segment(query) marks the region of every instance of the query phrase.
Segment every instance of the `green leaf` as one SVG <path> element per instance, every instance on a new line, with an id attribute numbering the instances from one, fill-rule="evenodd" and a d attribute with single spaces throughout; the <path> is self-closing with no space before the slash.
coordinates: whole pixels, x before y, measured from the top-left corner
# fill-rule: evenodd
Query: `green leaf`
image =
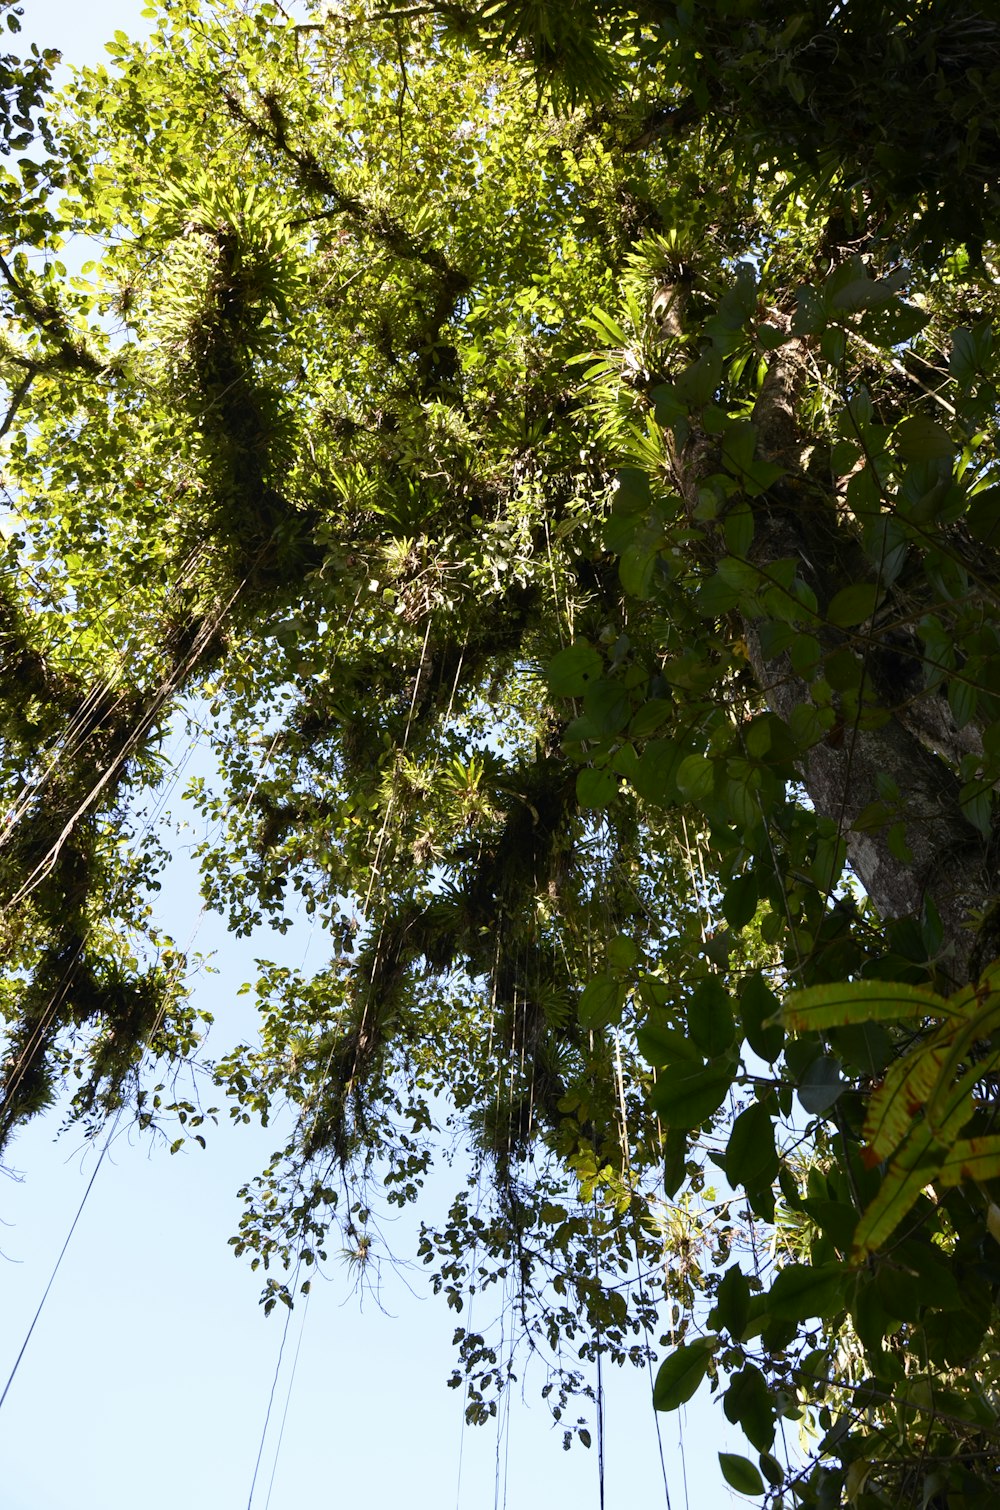
<path id="1" fill-rule="evenodd" d="M 625 988 L 615 976 L 603 973 L 590 981 L 580 996 L 578 1007 L 578 1016 L 580 1023 L 585 1029 L 594 1030 L 619 1022 L 625 997 Z"/>
<path id="2" fill-rule="evenodd" d="M 758 1470 L 754 1464 L 744 1457 L 734 1454 L 720 1452 L 718 1456 L 723 1475 L 727 1483 L 739 1493 L 752 1496 L 764 1494 L 764 1483 Z"/>
<path id="3" fill-rule="evenodd" d="M 670 700 L 662 698 L 650 698 L 641 705 L 629 723 L 628 732 L 630 738 L 638 740 L 645 739 L 659 728 L 673 713 L 674 705 Z"/>
<path id="4" fill-rule="evenodd" d="M 907 461 L 925 461 L 950 459 L 954 449 L 949 434 L 940 423 L 925 416 L 917 415 L 905 419 L 897 428 L 895 433 L 897 449 L 901 457 Z"/>
<path id="5" fill-rule="evenodd" d="M 863 454 L 854 440 L 840 440 L 833 446 L 830 457 L 830 465 L 833 476 L 842 477 L 851 473 Z"/>
<path id="6" fill-rule="evenodd" d="M 785 1480 L 785 1472 L 780 1462 L 768 1452 L 761 1452 L 759 1458 L 761 1470 L 773 1487 L 780 1488 Z"/>
<path id="7" fill-rule="evenodd" d="M 711 794 L 714 787 L 715 767 L 712 761 L 700 753 L 694 753 L 685 757 L 681 762 L 676 773 L 676 782 L 682 796 L 689 802 L 696 803 Z"/>
<path id="8" fill-rule="evenodd" d="M 727 1330 L 732 1338 L 738 1341 L 744 1332 L 750 1314 L 750 1293 L 749 1284 L 738 1264 L 734 1264 L 727 1270 L 720 1283 L 716 1296 L 716 1302 L 710 1314 L 709 1325 Z"/>
<path id="9" fill-rule="evenodd" d="M 835 1053 L 849 1070 L 871 1077 L 879 1077 L 898 1052 L 890 1033 L 880 1024 L 867 1023 L 828 1030 L 828 1040 Z"/>
<path id="10" fill-rule="evenodd" d="M 841 1076 L 841 1063 L 837 1058 L 825 1055 L 814 1059 L 804 1072 L 797 1086 L 797 1093 L 804 1110 L 815 1116 L 822 1116 L 834 1105 L 846 1088 L 846 1083 Z"/>
<path id="11" fill-rule="evenodd" d="M 576 780 L 576 790 L 577 800 L 581 808 L 587 809 L 600 810 L 610 807 L 617 797 L 618 783 L 615 774 L 606 768 L 598 769 L 588 767 L 578 772 Z"/>
<path id="12" fill-rule="evenodd" d="M 992 831 L 992 790 L 982 779 L 978 778 L 964 784 L 959 793 L 959 802 L 964 816 L 977 828 L 984 838 L 988 838 Z"/>
<path id="13" fill-rule="evenodd" d="M 607 955 L 609 963 L 614 970 L 629 970 L 638 963 L 640 956 L 640 951 L 633 938 L 625 934 L 618 934 L 609 941 L 607 948 Z"/>
<path id="14" fill-rule="evenodd" d="M 722 903 L 723 914 L 730 926 L 735 929 L 740 929 L 746 926 L 755 915 L 758 897 L 758 883 L 754 872 L 749 872 L 732 880 L 725 892 Z"/>
<path id="15" fill-rule="evenodd" d="M 629 343 L 629 338 L 620 324 L 607 312 L 595 305 L 591 316 L 582 316 L 580 324 L 597 334 L 604 344 L 608 344 L 608 339 L 616 345 L 622 347 L 627 347 Z"/>
<path id="16" fill-rule="evenodd" d="M 713 347 L 705 350 L 696 362 L 681 372 L 674 383 L 677 394 L 693 409 L 700 409 L 709 403 L 721 381 L 723 361 L 722 354 Z"/>
<path id="17" fill-rule="evenodd" d="M 726 1178 L 732 1186 L 757 1191 L 772 1183 L 778 1172 L 778 1160 L 771 1117 L 762 1102 L 755 1102 L 737 1117 L 730 1132 L 725 1159 Z"/>
<path id="18" fill-rule="evenodd" d="M 716 1058 L 729 1048 L 735 1036 L 735 1025 L 730 995 L 719 976 L 713 974 L 704 977 L 696 984 L 687 1011 L 688 1030 L 693 1041 L 708 1059 Z"/>
<path id="19" fill-rule="evenodd" d="M 631 708 L 628 694 L 621 682 L 608 678 L 601 678 L 588 684 L 583 694 L 584 713 L 589 726 L 593 731 L 592 737 L 601 737 L 618 733 L 628 722 L 631 715 Z"/>
<path id="20" fill-rule="evenodd" d="M 994 485 L 974 494 L 970 499 L 965 518 L 969 531 L 983 544 L 995 547 L 1000 541 L 1000 485 Z"/>
<path id="21" fill-rule="evenodd" d="M 927 1124 L 918 1123 L 907 1141 L 886 1170 L 879 1192 L 866 1209 L 858 1223 L 851 1258 L 857 1264 L 883 1246 L 916 1202 L 925 1186 L 934 1180 L 948 1152 L 945 1146 L 937 1141 Z"/>
<path id="22" fill-rule="evenodd" d="M 791 338 L 788 332 L 777 326 L 765 322 L 757 326 L 756 335 L 758 344 L 762 350 L 767 351 L 773 350 L 788 342 Z"/>
<path id="23" fill-rule="evenodd" d="M 744 1034 L 753 1052 L 768 1062 L 774 1062 L 781 1052 L 785 1039 L 784 1029 L 776 1019 L 780 1010 L 778 1000 L 759 972 L 753 972 L 742 981 L 739 994 L 740 1010 Z"/>
<path id="24" fill-rule="evenodd" d="M 731 420 L 726 423 L 722 438 L 722 461 L 727 470 L 738 478 L 742 478 L 752 461 L 756 444 L 757 434 L 756 427 L 748 420 Z M 735 554 L 744 556 L 747 552 L 743 549 L 734 550 L 729 544 L 727 532 L 727 546 Z M 742 505 L 750 519 L 750 533 L 752 539 L 752 518 L 748 506 Z"/>
<path id="25" fill-rule="evenodd" d="M 586 641 L 581 640 L 557 653 L 546 669 L 546 678 L 553 697 L 572 697 L 581 695 L 589 685 L 600 677 L 603 670 L 603 661 L 598 652 Z"/>
<path id="26" fill-rule="evenodd" d="M 678 779 L 679 769 L 685 757 L 684 745 L 678 740 L 663 738 L 652 740 L 646 747 L 628 778 L 638 795 L 646 801 L 662 807 L 674 806 L 680 799 Z"/>
<path id="27" fill-rule="evenodd" d="M 664 1191 L 668 1199 L 673 1199 L 681 1188 L 687 1176 L 686 1164 L 687 1144 L 686 1132 L 681 1129 L 668 1129 L 665 1140 L 664 1153 Z"/>
<path id="28" fill-rule="evenodd" d="M 897 291 L 891 281 L 876 281 L 864 276 L 854 278 L 842 285 L 833 293 L 830 303 L 832 308 L 850 312 L 867 309 L 878 308 L 893 304 L 897 299 Z"/>
<path id="29" fill-rule="evenodd" d="M 820 333 L 826 322 L 827 317 L 824 302 L 818 291 L 806 284 L 797 290 L 797 304 L 791 326 L 794 335 L 816 335 Z"/>
<path id="30" fill-rule="evenodd" d="M 838 1250 L 846 1252 L 851 1246 L 857 1223 L 858 1213 L 854 1205 L 842 1201 L 812 1198 L 802 1201 L 802 1206 L 824 1235 L 832 1241 Z"/>
<path id="31" fill-rule="evenodd" d="M 821 1031 L 827 1028 L 876 1021 L 892 1021 L 924 1016 L 955 1017 L 959 1015 L 954 1007 L 928 988 L 900 982 L 869 980 L 835 982 L 788 993 L 780 1010 L 780 1019 L 789 1030 L 797 1032 Z"/>
<path id="32" fill-rule="evenodd" d="M 871 617 L 884 591 L 876 583 L 857 583 L 842 589 L 834 596 L 827 610 L 826 618 L 831 624 L 845 628 L 852 627 L 863 622 Z"/>
<path id="33" fill-rule="evenodd" d="M 632 467 L 623 467 L 618 474 L 618 488 L 614 495 L 613 507 L 616 512 L 639 513 L 645 514 L 649 510 L 652 500 L 648 475 L 645 471 Z"/>
<path id="34" fill-rule="evenodd" d="M 650 1020 L 636 1032 L 636 1040 L 639 1051 L 650 1065 L 658 1069 L 680 1061 L 703 1068 L 703 1057 L 686 1034 L 661 1022 Z"/>
<path id="35" fill-rule="evenodd" d="M 701 1125 L 721 1106 L 732 1086 L 734 1066 L 729 1058 L 703 1067 L 684 1063 L 670 1065 L 659 1073 L 650 1094 L 650 1105 L 670 1127 L 689 1129 Z"/>
<path id="36" fill-rule="evenodd" d="M 965 1046 L 959 1033 L 957 1043 L 940 1031 L 888 1066 L 880 1085 L 870 1099 L 864 1123 L 864 1136 L 874 1160 L 885 1160 L 911 1136 L 920 1130 L 912 1128 L 914 1115 L 937 1095 L 944 1084 L 952 1097 L 954 1095 L 948 1065 L 957 1047 L 960 1054 Z"/>
<path id="37" fill-rule="evenodd" d="M 958 328 L 953 333 L 949 364 L 951 376 L 962 386 L 970 385 L 981 367 L 972 332 L 965 328 Z"/>
<path id="38" fill-rule="evenodd" d="M 939 1183 L 947 1187 L 957 1185 L 964 1181 L 980 1183 L 1000 1177 L 1000 1136 L 993 1135 L 960 1140 L 953 1144 L 940 1166 L 937 1177 Z"/>
<path id="39" fill-rule="evenodd" d="M 763 1374 L 753 1364 L 748 1364 L 731 1379 L 723 1400 L 724 1413 L 729 1421 L 742 1427 L 748 1439 L 758 1451 L 767 1451 L 773 1443 L 775 1434 L 774 1401 Z"/>
<path id="40" fill-rule="evenodd" d="M 762 1299 L 765 1313 L 781 1321 L 800 1322 L 812 1318 L 829 1318 L 843 1308 L 847 1270 L 839 1264 L 826 1263 L 817 1266 L 793 1264 L 781 1270 L 769 1291 Z"/>
<path id="41" fill-rule="evenodd" d="M 660 546 L 638 541 L 627 546 L 621 553 L 619 560 L 619 574 L 623 587 L 627 593 L 641 601 L 650 597 L 656 567 L 660 556 Z"/>
<path id="42" fill-rule="evenodd" d="M 949 679 L 947 689 L 948 702 L 957 727 L 962 729 L 975 719 L 978 699 L 978 689 L 966 678 L 953 676 Z"/>
<path id="43" fill-rule="evenodd" d="M 748 503 L 744 500 L 739 500 L 727 513 L 724 520 L 724 533 L 727 552 L 736 557 L 746 557 L 752 545 L 755 525 L 753 514 Z"/>
<path id="44" fill-rule="evenodd" d="M 718 1340 L 714 1337 L 708 1336 L 696 1339 L 690 1343 L 681 1343 L 675 1350 L 659 1367 L 654 1385 L 653 1396 L 654 1408 L 659 1411 L 671 1411 L 677 1409 L 694 1395 L 706 1374 Z"/>

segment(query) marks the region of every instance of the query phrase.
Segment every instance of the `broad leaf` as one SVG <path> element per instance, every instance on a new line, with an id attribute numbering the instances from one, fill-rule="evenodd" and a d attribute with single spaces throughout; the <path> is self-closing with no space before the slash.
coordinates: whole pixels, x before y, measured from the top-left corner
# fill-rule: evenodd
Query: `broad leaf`
<path id="1" fill-rule="evenodd" d="M 716 1302 L 710 1314 L 709 1324 L 715 1328 L 724 1328 L 735 1341 L 740 1339 L 748 1321 L 750 1309 L 750 1291 L 748 1281 L 737 1263 L 727 1270 L 720 1283 L 716 1296 Z"/>
<path id="2" fill-rule="evenodd" d="M 725 1166 L 726 1175 L 731 1185 L 755 1191 L 771 1184 L 778 1172 L 778 1158 L 775 1146 L 773 1121 L 764 1105 L 758 1102 L 745 1109 L 736 1119 L 730 1133 L 726 1151 Z"/>
<path id="3" fill-rule="evenodd" d="M 693 1396 L 707 1373 L 718 1339 L 710 1336 L 697 1339 L 690 1343 L 681 1343 L 675 1350 L 659 1367 L 654 1384 L 653 1397 L 654 1408 L 659 1411 L 671 1411 L 678 1408 Z"/>
<path id="4" fill-rule="evenodd" d="M 720 1452 L 718 1456 L 723 1475 L 729 1485 L 739 1493 L 752 1496 L 764 1494 L 764 1483 L 758 1470 L 754 1464 L 742 1456 Z"/>
<path id="5" fill-rule="evenodd" d="M 814 1317 L 830 1317 L 843 1307 L 848 1272 L 838 1264 L 825 1264 L 814 1267 L 800 1264 L 792 1264 L 780 1271 L 771 1288 L 762 1299 L 766 1313 L 780 1320 L 799 1322 Z"/>
<path id="6" fill-rule="evenodd" d="M 891 1021 L 924 1016 L 954 1017 L 959 1014 L 948 1002 L 929 989 L 904 983 L 873 980 L 858 980 L 817 986 L 788 993 L 781 1007 L 780 1019 L 788 1029 L 798 1032 L 821 1031 L 825 1028 L 874 1021 Z"/>
<path id="7" fill-rule="evenodd" d="M 578 1016 L 582 1027 L 589 1029 L 597 1029 L 617 1023 L 620 1019 L 625 990 L 618 978 L 609 974 L 603 974 L 590 981 L 582 993 L 578 1004 Z"/>
<path id="8" fill-rule="evenodd" d="M 730 1421 L 741 1426 L 751 1444 L 761 1452 L 771 1448 L 775 1436 L 774 1399 L 763 1374 L 754 1365 L 748 1364 L 733 1377 L 723 1398 L 724 1411 Z"/>
<path id="9" fill-rule="evenodd" d="M 733 1084 L 734 1064 L 728 1057 L 702 1067 L 680 1063 L 674 1064 L 659 1072 L 650 1094 L 650 1104 L 669 1127 L 689 1129 L 704 1123 L 722 1105 Z"/>
<path id="10" fill-rule="evenodd" d="M 546 668 L 546 677 L 553 696 L 579 696 L 602 675 L 603 661 L 598 652 L 587 641 L 578 641 L 557 654 Z"/>
<path id="11" fill-rule="evenodd" d="M 688 1006 L 687 1017 L 690 1037 L 707 1058 L 715 1058 L 724 1053 L 732 1044 L 735 1034 L 735 1024 L 730 996 L 719 976 L 710 974 L 698 982 Z"/>
<path id="12" fill-rule="evenodd" d="M 830 623 L 845 628 L 861 624 L 872 616 L 884 591 L 876 583 L 858 583 L 842 589 L 834 597 L 828 607 L 826 616 Z"/>
<path id="13" fill-rule="evenodd" d="M 983 1182 L 1000 1177 L 1000 1136 L 993 1135 L 956 1141 L 938 1167 L 937 1182 L 947 1187 L 956 1185 L 964 1181 Z"/>
<path id="14" fill-rule="evenodd" d="M 803 1073 L 797 1087 L 798 1098 L 804 1110 L 815 1116 L 822 1116 L 833 1107 L 846 1088 L 846 1083 L 841 1077 L 841 1062 L 834 1057 L 824 1055 L 813 1060 Z"/>
<path id="15" fill-rule="evenodd" d="M 856 1264 L 883 1246 L 915 1203 L 924 1187 L 934 1180 L 947 1153 L 945 1147 L 936 1140 L 926 1124 L 918 1124 L 905 1145 L 896 1155 L 886 1171 L 878 1194 L 863 1213 L 855 1232 L 852 1260 Z"/>

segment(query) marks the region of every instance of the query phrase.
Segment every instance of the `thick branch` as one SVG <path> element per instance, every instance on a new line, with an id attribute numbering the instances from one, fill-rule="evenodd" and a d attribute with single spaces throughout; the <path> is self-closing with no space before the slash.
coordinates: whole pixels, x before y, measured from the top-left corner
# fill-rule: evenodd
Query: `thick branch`
<path id="1" fill-rule="evenodd" d="M 860 714 L 845 725 L 839 722 L 809 749 L 802 774 L 815 809 L 834 820 L 846 839 L 851 867 L 884 917 L 899 917 L 918 912 L 931 901 L 944 924 L 946 968 L 959 983 L 967 977 L 975 940 L 969 924 L 986 909 L 993 894 L 995 880 L 987 842 L 961 811 L 958 777 L 942 757 L 927 747 L 894 709 L 884 721 L 868 727 L 864 697 Z M 833 573 L 840 566 L 847 581 L 863 580 L 867 569 L 856 542 L 839 536 L 833 499 L 816 498 L 814 480 L 805 478 L 806 442 L 797 423 L 796 404 L 805 373 L 805 354 L 800 341 L 792 340 L 775 354 L 753 413 L 761 455 L 784 466 L 796 487 L 780 482 L 756 508 L 753 560 L 762 569 L 792 558 L 821 605 L 842 581 L 829 581 L 831 550 Z M 772 709 L 789 722 L 796 710 L 812 701 L 809 683 L 795 672 L 788 653 L 765 660 L 755 619 L 744 618 L 743 631 L 756 677 Z M 882 825 L 858 830 L 854 825 L 866 810 L 883 799 L 888 781 L 900 792 L 899 812 Z M 847 642 L 840 631 L 820 624 L 815 631 L 825 652 L 837 650 Z M 863 655 L 878 648 L 877 636 L 873 630 Z"/>

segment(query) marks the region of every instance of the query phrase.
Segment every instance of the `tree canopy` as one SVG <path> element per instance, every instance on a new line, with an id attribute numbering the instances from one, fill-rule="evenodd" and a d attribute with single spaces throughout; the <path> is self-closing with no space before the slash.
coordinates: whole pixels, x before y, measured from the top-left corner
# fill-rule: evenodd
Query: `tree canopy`
<path id="1" fill-rule="evenodd" d="M 1000 21 L 975 3 L 783 4 L 762 0 L 310 6 L 165 0 L 147 44 L 116 35 L 109 63 L 48 94 L 50 58 L 0 59 L 4 192 L 0 212 L 5 570 L 0 581 L 1 1011 L 5 1027 L 0 1139 L 67 1093 L 87 1128 L 122 1108 L 174 1142 L 206 1136 L 214 1099 L 238 1122 L 293 1107 L 293 1133 L 248 1187 L 236 1248 L 265 1270 L 265 1305 L 293 1299 L 337 1232 L 364 1268 L 379 1204 L 416 1202 L 431 1162 L 458 1141 L 488 1196 L 459 1189 L 446 1222 L 424 1227 L 420 1256 L 458 1314 L 470 1293 L 513 1282 L 523 1346 L 545 1358 L 545 1397 L 572 1437 L 589 1358 L 658 1366 L 654 1402 L 671 1411 L 704 1386 L 745 1433 L 754 1457 L 722 1455 L 728 1483 L 775 1505 L 988 1507 L 997 1497 L 998 1429 L 1000 899 L 995 792 L 1000 773 L 1000 488 L 996 452 Z M 205 896 L 239 937 L 300 907 L 323 924 L 330 957 L 313 976 L 257 961 L 258 1038 L 209 1063 L 205 1103 L 170 1089 L 204 1036 L 183 948 L 156 919 L 167 726 L 181 716 L 206 727 L 220 775 L 189 790 L 208 821 L 200 856 Z M 458 1369 L 472 1420 L 488 1418 L 513 1366 L 488 1333 L 458 1327 Z M 789 1419 L 804 1433 L 800 1457 L 778 1462 L 775 1431 Z"/>

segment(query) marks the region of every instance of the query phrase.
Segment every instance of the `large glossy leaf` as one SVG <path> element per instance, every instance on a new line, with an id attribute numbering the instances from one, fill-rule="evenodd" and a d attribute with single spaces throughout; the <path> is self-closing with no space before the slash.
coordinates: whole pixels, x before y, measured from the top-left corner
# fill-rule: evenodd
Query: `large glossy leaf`
<path id="1" fill-rule="evenodd" d="M 720 1283 L 716 1296 L 716 1302 L 710 1314 L 709 1324 L 715 1328 L 725 1328 L 734 1340 L 739 1340 L 747 1324 L 750 1308 L 750 1294 L 749 1283 L 737 1263 L 727 1270 Z"/>
<path id="2" fill-rule="evenodd" d="M 1000 1136 L 993 1135 L 957 1141 L 953 1144 L 939 1167 L 936 1181 L 945 1186 L 954 1186 L 966 1180 L 982 1182 L 1000 1177 Z"/>
<path id="3" fill-rule="evenodd" d="M 722 1105 L 733 1083 L 734 1064 L 729 1057 L 704 1066 L 676 1063 L 660 1071 L 650 1094 L 650 1104 L 670 1127 L 690 1129 L 704 1123 Z"/>
<path id="4" fill-rule="evenodd" d="M 706 1374 L 717 1343 L 717 1338 L 709 1336 L 696 1339 L 690 1343 L 681 1343 L 669 1357 L 660 1365 L 654 1385 L 653 1396 L 654 1408 L 659 1411 L 671 1411 L 678 1408 L 693 1396 Z"/>
<path id="5" fill-rule="evenodd" d="M 958 1017 L 958 1010 L 932 990 L 906 983 L 871 980 L 841 981 L 787 993 L 779 1015 L 785 1027 L 797 1032 L 820 1031 L 826 1028 L 875 1021 L 890 1021 L 921 1017 Z"/>
<path id="6" fill-rule="evenodd" d="M 654 1011 L 636 1034 L 637 1047 L 647 1062 L 658 1069 L 680 1060 L 702 1068 L 703 1062 L 702 1056 L 687 1035 L 670 1026 L 668 1021 L 658 1012 Z"/>
<path id="7" fill-rule="evenodd" d="M 736 877 L 727 887 L 722 904 L 723 914 L 730 926 L 736 929 L 742 928 L 750 922 L 756 910 L 758 899 L 758 885 L 756 876 L 752 872 Z"/>
<path id="8" fill-rule="evenodd" d="M 713 974 L 705 977 L 696 984 L 687 1012 L 689 1032 L 696 1045 L 709 1058 L 714 1058 L 724 1053 L 732 1044 L 735 1033 L 735 1024 L 730 995 L 720 977 Z"/>
<path id="9" fill-rule="evenodd" d="M 852 627 L 862 623 L 873 615 L 884 590 L 877 583 L 857 583 L 842 589 L 835 595 L 828 607 L 826 616 L 830 623 L 840 627 Z"/>
<path id="10" fill-rule="evenodd" d="M 718 1456 L 723 1475 L 729 1485 L 739 1493 L 754 1496 L 764 1493 L 764 1485 L 760 1473 L 754 1464 L 744 1457 L 734 1454 L 720 1452 Z"/>
<path id="11" fill-rule="evenodd" d="M 771 1448 L 775 1436 L 774 1399 L 763 1374 L 753 1364 L 746 1364 L 742 1370 L 734 1375 L 723 1398 L 724 1411 L 730 1421 L 741 1426 L 750 1442 L 761 1452 Z"/>
<path id="12" fill-rule="evenodd" d="M 603 663 L 600 655 L 587 641 L 578 641 L 557 654 L 549 664 L 546 675 L 553 696 L 579 696 L 602 675 Z"/>
<path id="13" fill-rule="evenodd" d="M 726 1176 L 732 1186 L 756 1191 L 771 1184 L 778 1174 L 778 1162 L 772 1118 L 763 1104 L 758 1102 L 747 1108 L 736 1118 L 730 1133 L 726 1151 L 725 1166 Z"/>
<path id="14" fill-rule="evenodd" d="M 607 808 L 614 802 L 618 791 L 618 783 L 614 773 L 605 767 L 601 769 L 586 767 L 577 774 L 576 789 L 578 803 L 582 809 L 601 810 Z"/>
<path id="15" fill-rule="evenodd" d="M 685 746 L 681 740 L 661 738 L 650 741 L 639 756 L 634 766 L 628 773 L 628 780 L 641 798 L 660 807 L 668 807 L 679 801 L 678 771 L 686 754 Z"/>
<path id="16" fill-rule="evenodd" d="M 777 1319 L 799 1322 L 812 1317 L 829 1317 L 842 1308 L 844 1301 L 847 1271 L 839 1264 L 824 1264 L 816 1266 L 792 1264 L 780 1271 L 771 1288 L 763 1298 L 766 1313 Z"/>
<path id="17" fill-rule="evenodd" d="M 609 974 L 602 974 L 588 983 L 580 997 L 578 1008 L 579 1021 L 584 1028 L 595 1029 L 611 1025 L 620 1019 L 625 990 L 618 978 Z"/>
<path id="18" fill-rule="evenodd" d="M 913 1118 L 920 1110 L 939 1081 L 944 1050 L 929 1047 L 921 1052 L 905 1056 L 889 1067 L 880 1086 L 871 1099 L 864 1123 L 864 1137 L 870 1151 L 870 1161 L 879 1162 L 888 1158 L 912 1130 Z"/>
<path id="19" fill-rule="evenodd" d="M 822 1116 L 834 1106 L 846 1088 L 846 1084 L 841 1075 L 841 1062 L 834 1057 L 823 1055 L 816 1058 L 807 1066 L 798 1083 L 797 1092 L 799 1100 L 804 1110 L 814 1116 Z"/>
<path id="20" fill-rule="evenodd" d="M 905 460 L 918 462 L 950 458 L 954 449 L 947 430 L 937 421 L 926 416 L 916 415 L 905 419 L 895 432 L 899 453 Z"/>
<path id="21" fill-rule="evenodd" d="M 754 972 L 744 979 L 740 987 L 739 998 L 743 1030 L 751 1049 L 763 1059 L 772 1062 L 777 1059 L 785 1041 L 785 1032 L 778 1018 L 779 1002 L 759 972 Z"/>
<path id="22" fill-rule="evenodd" d="M 885 1173 L 879 1192 L 863 1213 L 855 1232 L 852 1260 L 858 1262 L 883 1246 L 915 1203 L 924 1187 L 934 1179 L 947 1152 L 925 1123 L 918 1123 L 902 1148 L 898 1151 Z"/>

